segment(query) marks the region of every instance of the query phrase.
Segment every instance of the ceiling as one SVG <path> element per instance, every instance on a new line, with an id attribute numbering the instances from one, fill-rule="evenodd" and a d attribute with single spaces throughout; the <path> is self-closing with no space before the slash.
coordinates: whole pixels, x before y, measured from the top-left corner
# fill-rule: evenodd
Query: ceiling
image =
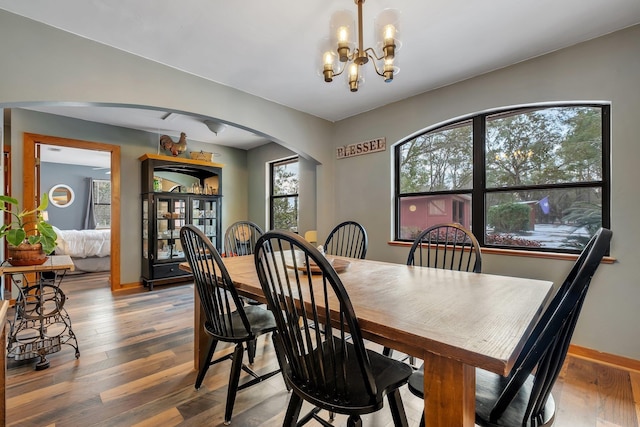
<path id="1" fill-rule="evenodd" d="M 353 0 L 256 1 L 194 0 L 180 2 L 164 0 L 34 0 L 26 1 L 0 0 L 0 8 L 137 55 L 330 121 L 337 121 L 424 92 L 510 65 L 627 27 L 640 23 L 640 0 L 494 0 L 490 1 L 436 0 L 368 0 L 363 7 L 364 47 L 375 46 L 373 31 L 375 17 L 387 7 L 400 10 L 399 35 L 402 45 L 396 56 L 400 72 L 389 85 L 366 65 L 365 83 L 357 93 L 350 93 L 342 75 L 329 84 L 323 81 L 320 71 L 321 45 L 328 39 L 330 18 L 337 10 L 348 9 L 355 14 L 357 9 Z M 184 130 L 189 139 L 247 149 L 269 142 L 263 137 L 232 127 L 216 135 L 203 125 L 203 117 L 172 115 L 167 111 L 103 107 L 46 107 L 38 110 L 82 119 L 177 136 Z"/>
<path id="2" fill-rule="evenodd" d="M 41 162 L 60 163 L 93 167 L 96 170 L 102 170 L 106 173 L 110 171 L 111 157 L 110 152 L 102 151 L 90 150 L 68 147 L 62 147 L 46 144 L 41 146 L 40 155 Z"/>

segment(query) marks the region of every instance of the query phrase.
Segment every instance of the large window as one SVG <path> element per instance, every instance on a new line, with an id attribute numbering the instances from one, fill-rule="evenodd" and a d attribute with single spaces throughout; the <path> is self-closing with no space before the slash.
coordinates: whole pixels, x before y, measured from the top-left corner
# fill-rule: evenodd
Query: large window
<path id="1" fill-rule="evenodd" d="M 111 227 L 111 182 L 108 180 L 93 180 L 93 195 L 94 213 L 96 221 L 96 228 L 98 229 Z"/>
<path id="2" fill-rule="evenodd" d="M 270 214 L 270 223 L 271 229 L 289 230 L 294 232 L 298 232 L 298 218 L 299 206 L 298 199 L 298 158 L 294 157 L 272 163 L 270 177 L 271 175 Z"/>
<path id="3" fill-rule="evenodd" d="M 579 252 L 599 227 L 610 227 L 609 184 L 609 105 L 561 105 L 490 112 L 445 125 L 403 142 L 395 147 L 396 239 L 410 241 L 422 230 L 436 223 L 457 222 L 471 229 L 483 246 L 563 252 Z"/>

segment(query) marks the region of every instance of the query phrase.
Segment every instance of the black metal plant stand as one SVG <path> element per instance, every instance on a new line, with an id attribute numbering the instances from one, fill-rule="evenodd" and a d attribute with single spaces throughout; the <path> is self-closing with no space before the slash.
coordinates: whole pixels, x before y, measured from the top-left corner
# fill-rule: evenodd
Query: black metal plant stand
<path id="1" fill-rule="evenodd" d="M 75 349 L 75 355 L 77 359 L 80 355 L 77 339 L 72 329 L 70 318 L 64 306 L 66 296 L 60 288 L 60 284 L 65 276 L 66 270 L 56 271 L 35 271 L 36 280 L 30 284 L 25 273 L 10 274 L 11 279 L 18 289 L 19 293 L 16 299 L 14 320 L 10 322 L 10 327 L 7 342 L 7 356 L 19 360 L 40 358 L 35 367 L 36 371 L 49 368 L 49 361 L 46 356 L 53 353 L 60 351 L 63 344 L 69 345 Z"/>

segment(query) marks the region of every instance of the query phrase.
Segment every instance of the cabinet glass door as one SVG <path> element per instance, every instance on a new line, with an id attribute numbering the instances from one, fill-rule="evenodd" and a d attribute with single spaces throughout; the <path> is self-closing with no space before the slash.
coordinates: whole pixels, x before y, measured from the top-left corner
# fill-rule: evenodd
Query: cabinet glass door
<path id="1" fill-rule="evenodd" d="M 213 242 L 214 246 L 217 246 L 217 198 L 192 198 L 192 223 L 198 228 Z"/>
<path id="2" fill-rule="evenodd" d="M 144 197 L 142 201 L 142 256 L 145 260 L 149 258 L 149 201 L 147 197 Z"/>
<path id="3" fill-rule="evenodd" d="M 187 206 L 186 197 L 169 197 L 159 196 L 156 200 L 156 261 L 171 260 L 176 260 L 184 257 L 184 253 L 180 241 L 180 228 L 186 224 L 186 208 Z"/>

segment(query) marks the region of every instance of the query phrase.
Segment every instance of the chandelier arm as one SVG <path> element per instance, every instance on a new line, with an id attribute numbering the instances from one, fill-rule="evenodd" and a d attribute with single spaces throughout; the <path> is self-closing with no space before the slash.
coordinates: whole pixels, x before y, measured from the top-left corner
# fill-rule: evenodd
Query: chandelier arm
<path id="1" fill-rule="evenodd" d="M 333 77 L 335 77 L 339 76 L 344 72 L 347 67 L 348 62 L 343 63 L 342 67 L 338 72 L 334 72 L 333 75 Z"/>
<path id="2" fill-rule="evenodd" d="M 373 48 L 370 47 L 365 50 L 365 51 L 372 60 L 374 59 L 379 61 L 385 59 L 384 55 L 379 57 Z"/>
<path id="3" fill-rule="evenodd" d="M 362 51 L 357 48 L 355 48 L 347 55 L 347 59 L 346 63 L 353 62 L 354 62 L 355 59 L 360 56 L 360 52 Z"/>
<path id="4" fill-rule="evenodd" d="M 384 58 L 378 58 L 373 49 L 374 48 L 369 48 L 364 51 L 368 54 L 367 55 L 371 58 L 371 64 L 372 62 L 376 73 L 381 77 L 385 77 L 384 73 L 379 70 L 377 62 L 378 61 L 382 60 Z M 383 70 L 384 71 L 384 67 Z"/>

